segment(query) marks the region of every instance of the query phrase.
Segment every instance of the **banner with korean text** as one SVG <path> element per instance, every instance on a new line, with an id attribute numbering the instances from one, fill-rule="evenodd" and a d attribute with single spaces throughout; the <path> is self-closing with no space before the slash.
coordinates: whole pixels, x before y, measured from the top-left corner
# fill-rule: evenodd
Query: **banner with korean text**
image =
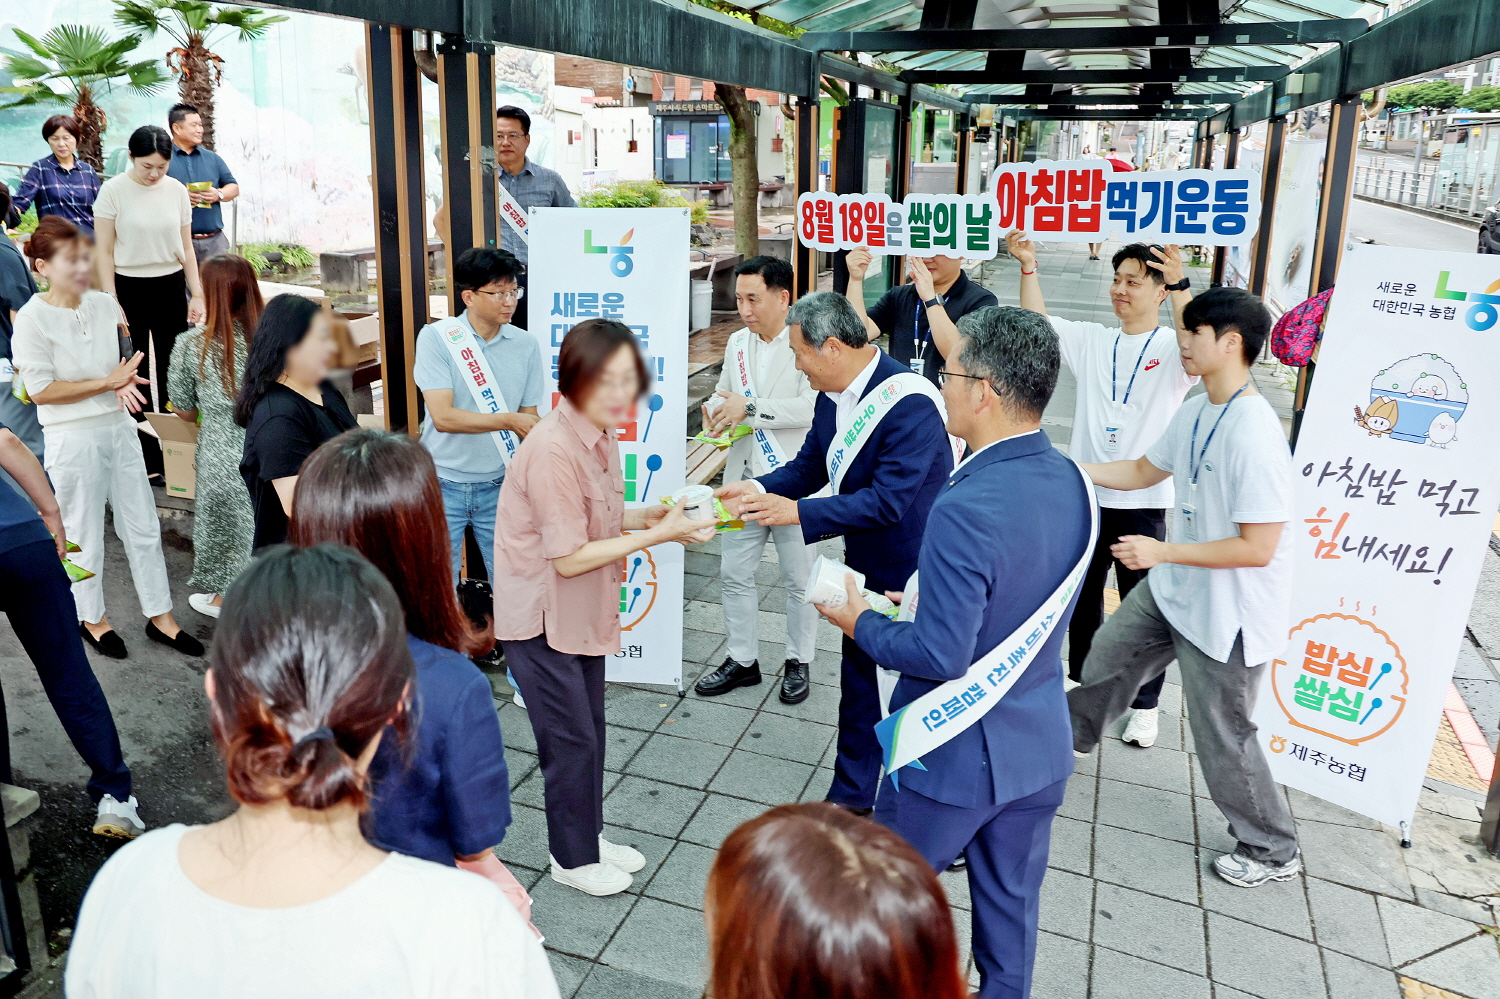
<path id="1" fill-rule="evenodd" d="M 1290 641 L 1265 674 L 1255 713 L 1260 739 L 1276 780 L 1397 827 L 1411 823 L 1500 498 L 1500 463 L 1494 459 L 1500 416 L 1500 257 L 1354 244 L 1344 253 L 1294 460 L 1294 573 Z"/>
<path id="2" fill-rule="evenodd" d="M 530 331 L 539 341 L 547 369 L 547 388 L 540 412 L 547 413 L 557 401 L 557 363 L 564 336 L 576 324 L 590 318 L 616 319 L 636 333 L 655 383 L 617 432 L 628 509 L 647 505 L 685 485 L 689 284 L 687 260 L 691 219 L 686 208 L 536 208 L 529 211 L 530 250 L 528 299 Z M 622 651 L 608 662 L 608 680 L 681 686 L 684 547 L 673 543 L 634 553 L 624 560 L 620 591 Z"/>

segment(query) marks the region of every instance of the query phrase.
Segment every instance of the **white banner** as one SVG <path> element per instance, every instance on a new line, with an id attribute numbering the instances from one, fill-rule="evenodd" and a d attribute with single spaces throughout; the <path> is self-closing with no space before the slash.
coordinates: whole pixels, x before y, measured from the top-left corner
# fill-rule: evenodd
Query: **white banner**
<path id="1" fill-rule="evenodd" d="M 1286 528 L 1296 532 L 1290 643 L 1266 673 L 1254 716 L 1275 779 L 1393 826 L 1411 822 L 1500 498 L 1500 467 L 1493 443 L 1500 438 L 1500 257 L 1353 244 L 1344 253 L 1296 453 L 1293 518 Z"/>
<path id="2" fill-rule="evenodd" d="M 992 259 L 997 252 L 994 203 L 990 195 L 908 194 L 903 204 L 894 202 L 885 194 L 833 194 L 826 192 L 807 192 L 798 197 L 798 233 L 802 244 L 827 251 L 865 247 L 874 255 L 944 256 L 973 259 Z"/>
<path id="3" fill-rule="evenodd" d="M 558 351 L 568 330 L 588 318 L 616 319 L 630 327 L 640 342 L 655 381 L 653 390 L 640 402 L 618 434 L 627 509 L 647 505 L 685 485 L 689 274 L 684 264 L 689 244 L 689 214 L 686 208 L 535 208 L 530 211 L 529 321 L 548 361 L 543 414 L 555 404 Z M 608 663 L 607 678 L 613 681 L 679 685 L 682 672 L 684 547 L 674 543 L 637 552 L 625 558 L 620 591 L 622 651 Z"/>

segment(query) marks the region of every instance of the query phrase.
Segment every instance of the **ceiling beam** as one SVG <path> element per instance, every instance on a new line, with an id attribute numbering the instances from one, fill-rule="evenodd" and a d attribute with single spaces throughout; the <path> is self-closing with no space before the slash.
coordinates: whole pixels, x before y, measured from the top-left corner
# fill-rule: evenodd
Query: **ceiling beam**
<path id="1" fill-rule="evenodd" d="M 1149 104 L 1197 105 L 1206 106 L 1234 103 L 1245 95 L 1239 92 L 1157 95 L 1104 94 L 1098 95 L 1063 93 L 1035 97 L 1024 94 L 965 94 L 963 99 L 972 104 L 1018 105 L 1039 104 L 1071 106 L 1076 105 L 1126 105 Z"/>
<path id="2" fill-rule="evenodd" d="M 871 31 L 807 32 L 798 39 L 799 44 L 812 51 L 899 52 L 936 50 L 951 51 L 1153 48 L 1200 46 L 1270 45 L 1299 43 L 1313 45 L 1348 41 L 1367 31 L 1370 25 L 1361 19 L 1328 19 L 1305 21 L 1236 23 L 1208 25 L 1157 25 L 1110 27 L 1067 27 L 967 30 L 926 28 L 902 31 Z"/>
<path id="3" fill-rule="evenodd" d="M 967 30 L 972 29 L 978 0 L 928 0 L 923 8 L 920 22 L 922 29 L 954 29 Z"/>
<path id="4" fill-rule="evenodd" d="M 1254 67 L 1162 69 L 1027 70 L 996 74 L 985 71 L 909 71 L 901 74 L 904 80 L 914 83 L 939 83 L 974 86 L 1005 84 L 1106 85 L 1169 83 L 1270 82 L 1284 79 L 1291 71 L 1287 65 Z"/>
<path id="5" fill-rule="evenodd" d="M 1187 110 L 1171 110 L 1149 107 L 1143 107 L 1137 111 L 1064 111 L 1054 112 L 1046 110 L 1006 110 L 1002 117 L 1018 120 L 1074 121 L 1149 121 L 1172 120 L 1202 120 L 1204 113 Z"/>

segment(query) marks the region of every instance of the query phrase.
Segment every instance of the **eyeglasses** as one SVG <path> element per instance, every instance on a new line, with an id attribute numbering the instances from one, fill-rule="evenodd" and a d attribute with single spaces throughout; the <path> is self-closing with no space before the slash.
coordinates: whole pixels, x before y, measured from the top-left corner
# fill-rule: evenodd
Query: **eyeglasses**
<path id="1" fill-rule="evenodd" d="M 502 302 L 506 301 L 517 302 L 523 298 L 525 294 L 525 288 L 517 288 L 512 290 L 494 291 L 475 290 L 476 293 L 491 296 Z"/>
<path id="2" fill-rule="evenodd" d="M 941 388 L 949 377 L 955 377 L 969 379 L 979 381 L 988 384 L 987 379 L 981 376 L 977 376 L 948 371 L 945 369 L 939 369 L 937 373 L 938 384 Z"/>
<path id="3" fill-rule="evenodd" d="M 496 137 L 498 141 L 508 141 L 515 143 L 520 141 L 529 137 L 527 134 L 519 132 L 499 132 Z"/>

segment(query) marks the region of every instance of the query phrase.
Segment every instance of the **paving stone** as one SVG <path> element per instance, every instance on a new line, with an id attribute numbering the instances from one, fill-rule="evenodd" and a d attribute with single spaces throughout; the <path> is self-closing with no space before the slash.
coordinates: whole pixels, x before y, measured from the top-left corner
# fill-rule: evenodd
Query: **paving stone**
<path id="1" fill-rule="evenodd" d="M 1052 825 L 1049 856 L 1049 867 L 1058 868 L 1087 876 L 1092 872 L 1092 860 L 1093 828 L 1089 823 L 1057 816 Z"/>
<path id="2" fill-rule="evenodd" d="M 1397 839 L 1393 834 L 1305 820 L 1297 823 L 1298 838 L 1307 871 L 1310 875 L 1343 884 L 1409 900 L 1414 897 L 1410 881 Z"/>
<path id="3" fill-rule="evenodd" d="M 706 930 L 701 912 L 649 898 L 641 898 L 604 950 L 602 960 L 610 966 L 701 991 L 707 980 L 706 958 L 707 952 Z"/>
<path id="4" fill-rule="evenodd" d="M 842 633 L 824 621 L 820 620 L 816 638 L 816 649 L 837 654 L 842 653 Z"/>
<path id="5" fill-rule="evenodd" d="M 1087 877 L 1052 868 L 1047 873 L 1041 885 L 1039 923 L 1040 928 L 1064 936 L 1084 941 L 1089 941 L 1093 920 L 1094 898 L 1094 882 Z M 967 877 L 964 878 L 964 899 L 968 901 Z"/>
<path id="6" fill-rule="evenodd" d="M 814 769 L 809 765 L 758 755 L 735 749 L 710 785 L 710 790 L 748 798 L 771 805 L 796 801 L 802 793 Z"/>
<path id="7" fill-rule="evenodd" d="M 970 910 L 950 907 L 950 914 L 954 924 L 960 967 L 967 968 L 971 967 L 972 951 L 972 914 Z"/>
<path id="8" fill-rule="evenodd" d="M 640 730 L 611 725 L 606 725 L 606 751 L 605 764 L 606 768 L 617 772 L 625 769 L 627 763 L 647 740 L 649 733 Z"/>
<path id="9" fill-rule="evenodd" d="M 1375 896 L 1330 882 L 1308 877 L 1305 882 L 1318 942 L 1321 947 L 1346 954 L 1383 967 L 1391 965 Z"/>
<path id="10" fill-rule="evenodd" d="M 684 682 L 688 691 L 687 698 L 680 703 L 684 705 L 692 702 L 716 705 L 726 705 L 753 710 L 758 709 L 778 685 L 773 678 L 765 677 L 760 684 L 738 687 L 726 693 L 707 698 L 697 693 L 695 687 L 699 679 L 718 668 L 727 656 L 727 644 L 702 668 L 689 668 Z"/>
<path id="11" fill-rule="evenodd" d="M 1209 946 L 1213 980 L 1267 999 L 1321 999 L 1327 995 L 1319 952 L 1313 944 L 1211 912 L 1208 916 Z"/>
<path id="12" fill-rule="evenodd" d="M 497 854 L 502 861 L 508 865 L 513 864 L 537 870 L 547 870 L 550 865 L 545 815 L 541 809 L 524 805 L 512 800 L 512 820 L 504 840 L 499 846 Z"/>
<path id="13" fill-rule="evenodd" d="M 1401 999 L 1401 992 L 1396 974 L 1390 970 L 1381 968 L 1332 951 L 1324 951 L 1324 957 L 1329 999 Z"/>
<path id="14" fill-rule="evenodd" d="M 825 800 L 832 785 L 835 771 L 831 768 L 820 767 L 816 770 L 799 797 L 798 802 Z"/>
<path id="15" fill-rule="evenodd" d="M 1186 843 L 1193 843 L 1195 828 L 1192 800 L 1189 795 L 1114 780 L 1106 778 L 1099 780 L 1097 814 L 1099 822 Z"/>
<path id="16" fill-rule="evenodd" d="M 753 718 L 753 712 L 747 709 L 694 697 L 681 701 L 662 723 L 661 732 L 680 737 L 730 746 L 734 745 Z"/>
<path id="17" fill-rule="evenodd" d="M 1399 967 L 1474 934 L 1479 928 L 1475 923 L 1436 911 L 1382 897 L 1376 901 L 1384 927 L 1387 944 L 1393 965 Z"/>
<path id="18" fill-rule="evenodd" d="M 1097 780 L 1090 775 L 1079 774 L 1075 773 L 1068 781 L 1064 802 L 1056 814 L 1084 821 L 1093 822 L 1097 785 Z"/>
<path id="19" fill-rule="evenodd" d="M 614 824 L 609 819 L 606 804 L 606 822 L 603 832 L 604 837 L 611 843 L 632 847 L 641 853 L 646 863 L 642 870 L 633 875 L 633 882 L 627 893 L 640 894 L 642 888 L 654 875 L 670 854 L 675 841 L 670 838 Z"/>
<path id="20" fill-rule="evenodd" d="M 682 833 L 680 839 L 717 849 L 732 831 L 740 825 L 762 814 L 768 809 L 764 804 L 710 793 Z"/>
<path id="21" fill-rule="evenodd" d="M 1415 888 L 1418 905 L 1479 924 L 1491 926 L 1496 926 L 1495 913 L 1489 906 L 1473 900 L 1420 887 Z"/>
<path id="22" fill-rule="evenodd" d="M 629 774 L 693 788 L 704 788 L 728 757 L 730 750 L 724 746 L 657 733 L 651 736 L 634 756 L 626 769 Z"/>
<path id="23" fill-rule="evenodd" d="M 1202 910 L 1197 907 L 1100 882 L 1095 893 L 1092 941 L 1096 944 L 1145 960 L 1167 965 L 1203 977 L 1207 972 Z"/>
<path id="24" fill-rule="evenodd" d="M 530 775 L 520 784 L 511 790 L 511 799 L 513 804 L 524 804 L 540 809 L 545 808 L 544 791 L 544 782 L 541 770 L 537 767 L 533 769 Z"/>
<path id="25" fill-rule="evenodd" d="M 499 707 L 499 717 L 503 738 L 507 749 L 516 749 L 533 754 L 537 752 L 536 741 L 527 712 L 523 709 L 516 707 L 513 702 L 508 700 Z"/>
<path id="26" fill-rule="evenodd" d="M 767 712 L 757 714 L 738 743 L 737 748 L 764 755 L 816 765 L 824 756 L 836 733 L 834 727 Z"/>
<path id="27" fill-rule="evenodd" d="M 1427 957 L 1401 969 L 1403 975 L 1476 999 L 1500 999 L 1500 954 L 1497 950 L 1495 937 L 1488 934 L 1481 935 Z"/>
<path id="28" fill-rule="evenodd" d="M 650 731 L 656 729 L 679 700 L 674 693 L 664 693 L 640 689 L 617 684 L 606 684 L 606 716 L 608 724 Z"/>
<path id="29" fill-rule="evenodd" d="M 1186 794 L 1190 793 L 1188 754 L 1159 747 L 1144 749 L 1117 742 L 1105 746 L 1101 761 L 1100 776 L 1134 784 Z"/>
<path id="30" fill-rule="evenodd" d="M 1090 999 L 1210 999 L 1210 985 L 1205 978 L 1101 947 L 1095 949 Z"/>
<path id="31" fill-rule="evenodd" d="M 700 999 L 702 991 L 601 964 L 594 966 L 594 970 L 576 995 L 576 999 Z"/>
<path id="32" fill-rule="evenodd" d="M 723 658 L 714 655 L 725 643 L 724 635 L 692 629 L 685 629 L 683 633 L 683 658 L 685 663 L 701 663 L 715 665 Z M 690 674 L 696 672 L 688 667 L 685 672 Z"/>
<path id="33" fill-rule="evenodd" d="M 1204 853 L 1211 858 L 1226 853 L 1233 852 L 1237 846 L 1237 840 L 1228 832 L 1228 822 L 1215 804 L 1207 797 L 1195 797 L 1195 824 L 1197 832 L 1197 841 Z"/>
<path id="34" fill-rule="evenodd" d="M 523 781 L 538 765 L 538 757 L 534 754 L 513 747 L 507 744 L 505 748 L 505 756 L 507 765 L 510 787 L 513 789 Z"/>
<path id="35" fill-rule="evenodd" d="M 604 897 L 595 897 L 555 881 L 549 876 L 542 878 L 530 892 L 533 899 L 532 921 L 545 936 L 548 948 L 570 955 L 591 959 L 596 959 L 638 900 L 634 893 L 625 893 Z"/>
<path id="36" fill-rule="evenodd" d="M 826 685 L 821 681 L 815 681 L 807 699 L 795 705 L 782 703 L 776 693 L 769 693 L 761 706 L 761 711 L 813 721 L 832 726 L 838 724 L 839 692 L 837 685 L 837 658 L 829 671 L 820 669 L 825 654 L 820 654 L 819 663 L 814 665 L 815 674 L 820 672 L 825 680 L 833 680 L 833 686 Z"/>
<path id="37" fill-rule="evenodd" d="M 1201 903 L 1204 908 L 1240 919 L 1263 927 L 1309 940 L 1313 940 L 1313 930 L 1302 877 L 1290 881 L 1269 883 L 1253 889 L 1248 889 L 1227 883 L 1210 869 L 1218 854 L 1212 851 L 1202 851 L 1201 856 Z"/>
<path id="38" fill-rule="evenodd" d="M 1294 788 L 1287 788 L 1288 803 L 1294 816 L 1299 819 L 1309 819 L 1334 824 L 1366 829 L 1378 830 L 1382 828 L 1381 824 L 1372 819 Z"/>
<path id="39" fill-rule="evenodd" d="M 573 996 L 595 966 L 591 962 L 578 958 L 549 950 L 547 956 L 562 999 L 568 999 Z"/>
<path id="40" fill-rule="evenodd" d="M 720 560 L 717 554 L 705 551 L 706 546 L 700 547 L 696 546 L 692 549 L 684 553 L 684 570 L 688 574 L 712 577 L 717 577 L 720 572 Z"/>
<path id="41" fill-rule="evenodd" d="M 1094 875 L 1097 879 L 1192 904 L 1198 904 L 1197 853 L 1193 846 L 1108 826 L 1100 826 L 1095 829 Z"/>
<path id="42" fill-rule="evenodd" d="M 702 910 L 708 873 L 717 855 L 717 851 L 689 843 L 678 842 L 643 891 L 643 895 Z"/>
<path id="43" fill-rule="evenodd" d="M 703 792 L 634 776 L 625 776 L 605 799 L 604 808 L 605 821 L 629 828 L 675 838 L 690 820 L 705 797 Z"/>
<path id="44" fill-rule="evenodd" d="M 972 909 L 967 869 L 958 871 L 945 871 L 938 874 L 939 881 L 944 890 L 950 905 L 957 908 Z M 1043 882 L 1043 898 L 1045 901 L 1047 880 Z M 1049 872 L 1048 879 L 1053 875 Z"/>

